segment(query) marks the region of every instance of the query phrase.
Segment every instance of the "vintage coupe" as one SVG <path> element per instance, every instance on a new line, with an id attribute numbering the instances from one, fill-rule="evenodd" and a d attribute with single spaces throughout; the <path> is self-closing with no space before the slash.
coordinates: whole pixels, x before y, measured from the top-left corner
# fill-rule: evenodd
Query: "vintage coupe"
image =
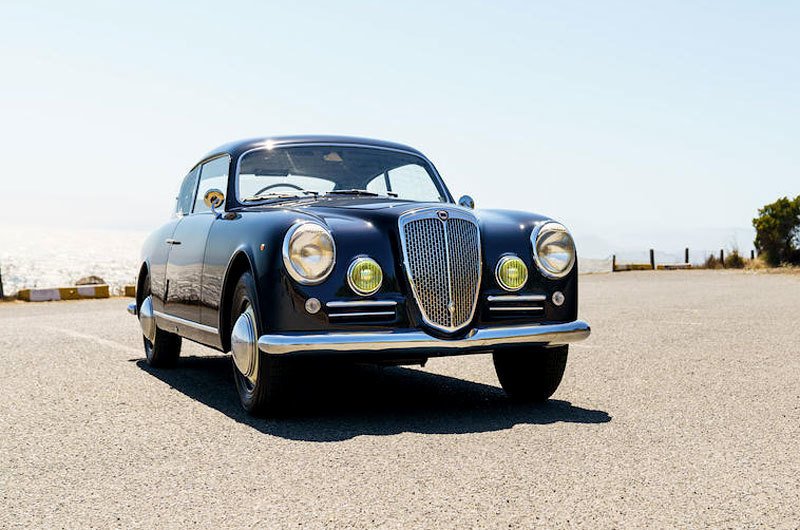
<path id="1" fill-rule="evenodd" d="M 311 136 L 258 139 L 234 142 L 213 150 L 192 168 L 181 184 L 174 216 L 146 240 L 138 275 L 136 301 L 128 310 L 140 320 L 147 362 L 153 366 L 172 366 L 179 356 L 182 337 L 231 354 L 233 371 L 242 406 L 252 414 L 269 414 L 280 403 L 281 389 L 291 384 L 293 359 L 315 356 L 390 364 L 423 364 L 429 357 L 491 352 L 501 386 L 514 399 L 536 401 L 548 399 L 560 384 L 567 360 L 568 343 L 588 338 L 590 327 L 578 318 L 578 281 L 574 243 L 565 226 L 537 214 L 499 210 L 476 210 L 468 195 L 455 202 L 432 163 L 418 151 L 404 145 L 360 138 Z"/>

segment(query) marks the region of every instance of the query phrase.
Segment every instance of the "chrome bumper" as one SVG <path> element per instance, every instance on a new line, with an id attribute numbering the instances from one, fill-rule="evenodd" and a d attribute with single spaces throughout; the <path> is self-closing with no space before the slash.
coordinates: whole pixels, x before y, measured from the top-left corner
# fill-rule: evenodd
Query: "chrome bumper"
<path id="1" fill-rule="evenodd" d="M 590 326 L 584 321 L 577 320 L 568 323 L 473 329 L 465 338 L 453 340 L 439 339 L 421 331 L 412 330 L 381 332 L 346 332 L 309 334 L 297 333 L 271 334 L 261 336 L 258 341 L 260 350 L 272 355 L 332 353 L 410 353 L 417 352 L 429 355 L 456 355 L 482 351 L 486 351 L 509 346 L 534 346 L 561 345 L 586 339 L 590 334 Z"/>

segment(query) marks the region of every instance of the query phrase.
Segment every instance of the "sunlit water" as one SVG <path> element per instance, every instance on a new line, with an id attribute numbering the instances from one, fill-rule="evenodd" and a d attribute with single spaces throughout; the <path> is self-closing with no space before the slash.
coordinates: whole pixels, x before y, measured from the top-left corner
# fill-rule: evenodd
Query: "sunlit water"
<path id="1" fill-rule="evenodd" d="M 111 287 L 113 292 L 118 293 L 124 285 L 134 283 L 141 246 L 147 235 L 143 232 L 100 230 L 82 230 L 34 227 L 7 227 L 0 227 L 0 270 L 5 294 L 10 295 L 23 288 L 42 288 L 74 285 L 78 279 L 94 274 L 105 280 Z"/>
<path id="2" fill-rule="evenodd" d="M 124 285 L 133 284 L 135 280 L 141 247 L 148 233 L 135 231 L 85 230 L 32 227 L 0 227 L 0 269 L 5 295 L 11 295 L 23 288 L 44 288 L 74 285 L 78 279 L 91 275 L 99 276 L 110 285 L 113 293 L 119 293 Z M 607 259 L 580 259 L 580 272 L 610 272 L 611 262 Z"/>

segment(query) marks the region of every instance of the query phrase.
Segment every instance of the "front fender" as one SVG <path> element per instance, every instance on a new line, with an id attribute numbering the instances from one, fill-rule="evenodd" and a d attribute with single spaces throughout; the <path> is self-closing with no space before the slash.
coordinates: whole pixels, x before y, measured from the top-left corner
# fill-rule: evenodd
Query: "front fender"
<path id="1" fill-rule="evenodd" d="M 363 300 L 350 289 L 347 280 L 347 270 L 354 259 L 361 256 L 368 256 L 378 262 L 383 271 L 383 282 L 379 291 L 369 298 L 398 302 L 397 320 L 391 322 L 391 326 L 408 326 L 405 308 L 406 301 L 402 294 L 399 261 L 399 242 L 393 227 L 351 216 L 326 215 L 324 219 L 313 218 L 330 229 L 336 246 L 336 263 L 329 277 L 319 285 L 301 285 L 290 277 L 284 266 L 281 250 L 284 235 L 289 225 L 281 232 L 279 240 L 275 242 L 276 251 L 268 257 L 270 274 L 258 279 L 260 295 L 268 303 L 262 304 L 262 321 L 268 331 L 368 330 L 370 326 L 360 326 L 352 323 L 344 324 L 328 317 L 325 310 L 312 314 L 305 309 L 305 303 L 310 298 L 317 298 L 323 305 L 331 301 Z"/>
<path id="2" fill-rule="evenodd" d="M 510 324 L 514 322 L 513 318 L 504 319 L 500 312 L 491 312 L 486 301 L 489 296 L 501 296 L 509 294 L 500 287 L 495 276 L 495 270 L 501 257 L 507 254 L 514 254 L 521 258 L 528 267 L 529 278 L 525 286 L 514 295 L 547 295 L 542 321 L 553 322 L 565 322 L 577 319 L 578 292 L 577 260 L 571 272 L 563 278 L 552 279 L 542 274 L 535 261 L 530 236 L 537 226 L 553 220 L 548 217 L 527 212 L 504 210 L 480 210 L 475 212 L 480 224 L 484 256 L 482 292 L 478 307 L 477 320 L 478 324 Z M 551 296 L 557 291 L 563 292 L 565 299 L 563 305 L 557 306 L 551 302 Z"/>

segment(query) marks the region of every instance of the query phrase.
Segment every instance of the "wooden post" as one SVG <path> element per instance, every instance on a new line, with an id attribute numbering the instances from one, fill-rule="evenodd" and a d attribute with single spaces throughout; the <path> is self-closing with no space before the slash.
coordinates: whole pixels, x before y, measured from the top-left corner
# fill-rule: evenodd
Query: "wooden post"
<path id="1" fill-rule="evenodd" d="M 612 272 L 616 272 L 616 256 L 614 255 L 612 255 Z"/>
<path id="2" fill-rule="evenodd" d="M 751 261 L 753 261 L 755 258 L 755 251 L 751 249 L 750 256 Z"/>
<path id="3" fill-rule="evenodd" d="M 685 264 L 689 264 L 689 248 L 685 248 Z"/>
<path id="4" fill-rule="evenodd" d="M 725 268 L 724 259 L 724 251 L 722 248 L 720 251 L 720 263 L 722 268 Z"/>
<path id="5" fill-rule="evenodd" d="M 650 249 L 649 254 L 650 252 L 650 259 L 651 269 L 655 270 L 656 268 L 655 264 L 654 251 L 653 249 Z"/>
<path id="6" fill-rule="evenodd" d="M 0 269 L 0 301 L 4 298 L 4 294 L 2 282 L 2 272 Z"/>

